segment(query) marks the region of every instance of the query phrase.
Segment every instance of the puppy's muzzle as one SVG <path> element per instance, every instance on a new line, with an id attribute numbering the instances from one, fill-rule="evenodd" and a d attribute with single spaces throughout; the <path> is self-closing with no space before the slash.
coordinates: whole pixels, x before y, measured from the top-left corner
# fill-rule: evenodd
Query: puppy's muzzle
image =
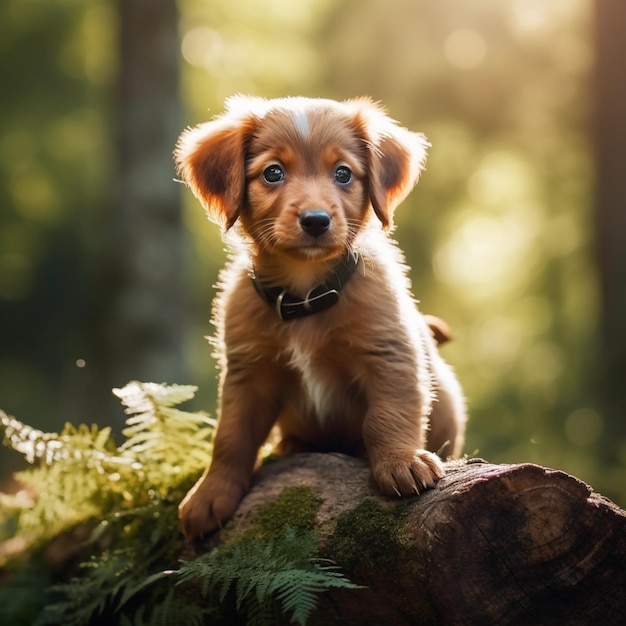
<path id="1" fill-rule="evenodd" d="M 331 223 L 331 217 L 324 209 L 310 209 L 302 212 L 299 217 L 299 222 L 302 229 L 306 234 L 314 238 L 318 238 L 329 230 Z"/>

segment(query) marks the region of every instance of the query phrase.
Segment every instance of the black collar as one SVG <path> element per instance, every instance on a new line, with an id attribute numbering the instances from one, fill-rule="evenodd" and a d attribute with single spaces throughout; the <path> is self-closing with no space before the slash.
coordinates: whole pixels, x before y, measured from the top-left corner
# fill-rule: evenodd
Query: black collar
<path id="1" fill-rule="evenodd" d="M 338 303 L 340 291 L 350 278 L 359 264 L 359 254 L 348 252 L 334 267 L 324 283 L 312 288 L 304 298 L 290 294 L 284 287 L 268 287 L 264 285 L 262 280 L 254 273 L 252 277 L 253 283 L 257 291 L 268 304 L 273 307 L 281 320 L 286 321 L 320 312 Z"/>

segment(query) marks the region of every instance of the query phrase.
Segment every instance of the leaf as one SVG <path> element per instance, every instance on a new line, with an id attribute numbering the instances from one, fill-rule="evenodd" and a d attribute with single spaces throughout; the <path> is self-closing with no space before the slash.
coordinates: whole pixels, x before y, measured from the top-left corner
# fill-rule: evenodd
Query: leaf
<path id="1" fill-rule="evenodd" d="M 85 625 L 99 619 L 118 624 L 124 619 L 134 623 L 131 615 L 121 615 L 131 606 L 147 604 L 149 613 L 137 613 L 137 623 L 149 622 L 176 623 L 179 615 L 184 616 L 183 623 L 200 624 L 208 609 L 199 605 L 183 608 L 168 590 L 165 571 L 174 562 L 182 547 L 182 538 L 178 532 L 177 505 L 189 486 L 190 478 L 210 462 L 213 420 L 204 414 L 181 411 L 176 405 L 193 397 L 196 387 L 132 383 L 117 392 L 125 404 L 128 417 L 126 430 L 132 437 L 118 447 L 112 439 L 111 429 L 83 424 L 66 424 L 60 433 L 45 433 L 0 412 L 6 443 L 26 457 L 33 465 L 15 477 L 27 486 L 31 498 L 3 497 L 3 501 L 10 501 L 13 509 L 4 516 L 15 524 L 15 534 L 26 541 L 26 548 L 53 546 L 59 536 L 62 547 L 76 539 L 68 555 L 86 558 L 73 579 L 54 586 L 38 619 L 37 624 Z M 48 567 L 45 558 L 46 550 L 32 554 L 42 568 Z"/>
<path id="2" fill-rule="evenodd" d="M 200 578 L 204 596 L 210 588 L 218 589 L 220 602 L 224 602 L 229 592 L 234 590 L 237 611 L 245 610 L 249 618 L 252 605 L 256 616 L 265 615 L 271 606 L 278 606 L 282 614 L 289 616 L 291 620 L 304 625 L 317 604 L 319 595 L 332 588 L 358 588 L 326 561 L 315 559 L 314 554 L 317 547 L 317 534 L 313 531 L 297 531 L 287 526 L 282 536 L 264 540 L 253 537 L 244 538 L 229 546 L 215 549 L 193 561 L 183 564 L 178 573 L 178 584 L 191 579 Z"/>
<path id="3" fill-rule="evenodd" d="M 183 541 L 177 531 L 177 505 L 191 480 L 210 462 L 214 421 L 204 414 L 182 411 L 177 405 L 192 398 L 196 387 L 134 382 L 115 392 L 126 406 L 127 420 L 124 442 L 116 448 L 109 428 L 67 424 L 60 433 L 45 433 L 0 413 L 9 444 L 32 460 L 33 466 L 17 476 L 35 492 L 34 500 L 17 503 L 19 534 L 33 544 L 49 541 L 63 531 L 83 527 L 78 546 L 88 557 L 71 580 L 52 587 L 53 599 L 48 600 L 35 623 L 45 625 L 81 626 L 98 621 L 136 626 L 179 623 L 195 625 L 212 621 L 220 607 L 207 607 L 207 595 L 223 604 L 232 597 L 238 613 L 251 625 L 274 623 L 279 612 L 297 624 L 306 624 L 322 593 L 334 587 L 357 588 L 329 562 L 317 559 L 318 537 L 314 529 L 284 526 L 282 532 L 261 536 L 249 535 L 181 565 L 178 571 L 167 570 L 180 551 Z M 197 602 L 179 598 L 169 580 L 171 574 L 176 586 L 196 578 L 202 593 Z"/>
<path id="4" fill-rule="evenodd" d="M 118 611 L 133 597 L 154 583 L 170 576 L 170 572 L 162 571 L 147 577 L 134 586 L 128 586 L 122 594 L 117 604 L 117 609 Z"/>
<path id="5" fill-rule="evenodd" d="M 142 383 L 134 381 L 122 388 L 113 390 L 126 407 L 125 411 L 129 416 L 126 422 L 126 427 L 122 432 L 126 440 L 119 448 L 120 453 L 134 462 L 142 464 L 148 482 L 156 476 L 164 476 L 163 465 L 167 465 L 179 475 L 180 479 L 199 473 L 210 463 L 212 448 L 211 436 L 215 426 L 215 420 L 202 413 L 186 412 L 175 407 L 179 404 L 192 399 L 197 388 L 193 386 L 173 385 L 157 385 L 153 383 Z"/>

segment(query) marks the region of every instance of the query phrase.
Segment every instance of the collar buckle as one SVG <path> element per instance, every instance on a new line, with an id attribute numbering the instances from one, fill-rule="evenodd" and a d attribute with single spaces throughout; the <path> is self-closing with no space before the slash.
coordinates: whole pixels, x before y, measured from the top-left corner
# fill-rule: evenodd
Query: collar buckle
<path id="1" fill-rule="evenodd" d="M 256 274 L 251 277 L 254 285 L 260 296 L 274 308 L 281 321 L 288 321 L 296 318 L 303 317 L 320 312 L 334 305 L 339 301 L 340 291 L 350 278 L 358 265 L 359 259 L 357 254 L 348 253 L 334 268 L 326 281 L 310 290 L 304 299 L 289 293 L 286 288 L 278 287 L 266 287 Z"/>

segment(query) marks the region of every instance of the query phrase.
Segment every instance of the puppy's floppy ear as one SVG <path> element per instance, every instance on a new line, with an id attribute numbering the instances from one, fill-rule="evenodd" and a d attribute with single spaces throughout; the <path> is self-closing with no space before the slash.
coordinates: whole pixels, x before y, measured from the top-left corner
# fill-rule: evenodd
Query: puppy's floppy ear
<path id="1" fill-rule="evenodd" d="M 373 209 L 385 229 L 391 226 L 394 210 L 406 197 L 416 183 L 425 165 L 427 149 L 430 145 L 423 134 L 410 131 L 397 125 L 395 121 L 388 117 L 383 109 L 367 98 L 356 101 L 360 106 L 360 121 L 368 148 L 370 197 Z"/>
<path id="2" fill-rule="evenodd" d="M 187 184 L 206 210 L 210 218 L 219 223 L 227 230 L 234 224 L 237 219 L 244 200 L 245 186 L 245 156 L 246 146 L 255 124 L 256 117 L 251 113 L 247 116 L 227 113 L 214 120 L 186 130 L 181 134 L 174 152 L 174 156 L 179 176 Z"/>

